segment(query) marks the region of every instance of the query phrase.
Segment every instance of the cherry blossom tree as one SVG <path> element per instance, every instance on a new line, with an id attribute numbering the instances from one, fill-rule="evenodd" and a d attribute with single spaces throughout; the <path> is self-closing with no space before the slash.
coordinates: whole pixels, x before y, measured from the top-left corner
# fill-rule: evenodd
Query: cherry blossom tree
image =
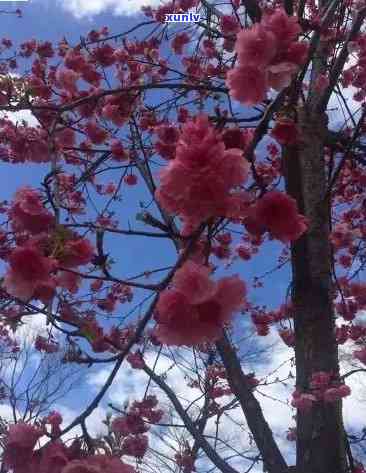
<path id="1" fill-rule="evenodd" d="M 366 306 L 365 261 L 365 186 L 366 6 L 361 0 L 281 1 L 234 0 L 216 3 L 205 0 L 176 0 L 142 10 L 145 18 L 128 31 L 93 30 L 76 45 L 64 38 L 57 44 L 31 39 L 18 46 L 7 38 L 1 40 L 0 121 L 1 162 L 12 173 L 20 166 L 37 169 L 38 183 L 31 180 L 1 200 L 0 256 L 2 260 L 1 318 L 5 351 L 16 349 L 9 346 L 9 330 L 16 333 L 24 318 L 44 314 L 46 331 L 35 338 L 34 348 L 47 357 L 60 353 L 64 364 L 107 372 L 95 396 L 67 424 L 57 410 L 2 426 L 4 437 L 2 471 L 18 473 L 132 473 L 136 471 L 220 471 L 226 473 L 261 470 L 271 473 L 362 473 L 364 432 L 346 432 L 341 403 L 352 396 L 349 380 L 366 372 L 366 326 L 361 322 Z M 254 340 L 257 349 L 275 333 L 289 350 L 290 373 L 283 379 L 270 369 L 264 377 L 248 370 L 246 351 Z M 104 402 L 126 368 L 144 387 L 141 397 L 119 405 L 112 402 L 105 423 L 106 433 L 96 437 L 89 432 L 87 420 Z M 292 392 L 278 400 L 293 410 L 294 423 L 278 433 L 263 406 L 266 395 L 260 386 L 289 386 Z M 289 288 L 276 308 L 268 301 L 276 276 L 285 269 Z M 190 11 L 200 14 L 198 24 L 166 24 L 166 15 Z M 247 268 L 271 258 L 274 267 L 253 277 Z M 14 121 L 14 112 L 30 112 L 37 124 Z M 180 374 L 179 382 L 172 383 L 171 371 Z M 229 436 L 235 424 L 241 434 Z M 292 440 L 292 453 L 283 445 Z"/>

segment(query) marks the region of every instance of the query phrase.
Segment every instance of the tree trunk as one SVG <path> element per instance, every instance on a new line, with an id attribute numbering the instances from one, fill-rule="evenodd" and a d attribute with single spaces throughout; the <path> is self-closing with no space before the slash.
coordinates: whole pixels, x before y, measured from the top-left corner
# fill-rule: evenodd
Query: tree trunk
<path id="1" fill-rule="evenodd" d="M 327 185 L 325 172 L 324 151 L 324 142 L 327 128 L 326 115 L 321 116 L 313 111 L 313 107 L 304 107 L 298 110 L 298 124 L 301 134 L 301 141 L 297 147 L 284 148 L 283 155 L 287 192 L 296 199 L 300 210 L 309 220 L 309 230 L 292 247 L 292 269 L 293 273 L 292 294 L 293 310 L 296 341 L 295 351 L 297 376 L 297 388 L 301 391 L 308 391 L 310 379 L 313 372 L 321 371 L 339 373 L 338 350 L 335 338 L 335 325 L 332 292 L 332 272 L 331 251 L 329 240 L 329 203 L 325 197 Z M 346 473 L 347 466 L 341 402 L 324 403 L 316 402 L 310 412 L 297 412 L 297 473 Z"/>

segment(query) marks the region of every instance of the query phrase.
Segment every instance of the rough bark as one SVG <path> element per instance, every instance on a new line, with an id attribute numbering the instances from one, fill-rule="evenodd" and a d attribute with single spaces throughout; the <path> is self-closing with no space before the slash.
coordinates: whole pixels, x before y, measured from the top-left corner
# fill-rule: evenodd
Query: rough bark
<path id="1" fill-rule="evenodd" d="M 297 388 L 307 392 L 312 372 L 322 371 L 339 373 L 337 345 L 335 339 L 335 326 L 332 295 L 331 256 L 329 237 L 329 201 L 325 198 L 327 186 L 324 157 L 324 143 L 326 138 L 327 124 L 326 116 L 317 114 L 309 103 L 298 111 L 298 123 L 302 137 L 301 142 L 297 147 L 285 148 L 283 152 L 287 190 L 289 194 L 296 198 L 300 211 L 309 219 L 309 230 L 292 247 L 292 266 L 293 274 L 292 297 L 296 344 L 295 351 L 297 375 Z M 297 473 L 345 473 L 347 469 L 345 443 L 341 403 L 315 403 L 311 412 L 297 412 Z"/>

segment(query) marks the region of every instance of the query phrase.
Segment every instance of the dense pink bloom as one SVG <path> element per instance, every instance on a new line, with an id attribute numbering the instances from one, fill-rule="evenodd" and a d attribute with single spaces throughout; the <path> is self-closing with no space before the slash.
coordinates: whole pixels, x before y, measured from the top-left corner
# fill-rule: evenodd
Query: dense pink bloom
<path id="1" fill-rule="evenodd" d="M 93 49 L 91 53 L 95 61 L 104 67 L 108 67 L 114 64 L 116 59 L 115 58 L 114 53 L 115 51 L 113 47 L 107 43 L 106 43 L 101 46 L 96 47 L 98 48 Z"/>
<path id="2" fill-rule="evenodd" d="M 215 282 L 210 279 L 210 269 L 207 267 L 198 265 L 191 261 L 187 261 L 182 269 L 178 270 L 174 278 L 174 285 L 177 290 L 188 297 L 191 304 L 198 304 L 213 296 L 216 290 Z"/>
<path id="3" fill-rule="evenodd" d="M 138 458 L 142 458 L 145 454 L 147 450 L 148 446 L 148 437 L 145 435 L 138 435 L 134 436 L 130 436 L 125 439 L 122 446 L 122 454 Z"/>
<path id="4" fill-rule="evenodd" d="M 282 63 L 273 64 L 267 68 L 268 76 L 267 75 L 268 85 L 275 90 L 279 91 L 286 87 L 290 85 L 293 76 L 298 70 L 298 66 L 291 62 L 280 62 Z"/>
<path id="5" fill-rule="evenodd" d="M 294 241 L 300 237 L 305 232 L 307 228 L 306 220 L 302 215 L 298 213 L 297 205 L 295 200 L 286 194 L 278 191 L 271 191 L 264 195 L 256 204 L 252 210 L 252 218 L 257 222 L 260 227 L 264 227 L 273 237 L 285 242 Z"/>
<path id="6" fill-rule="evenodd" d="M 240 29 L 240 26 L 236 17 L 231 15 L 222 15 L 220 19 L 220 24 L 222 32 L 226 35 L 230 34 L 235 33 Z"/>
<path id="7" fill-rule="evenodd" d="M 43 430 L 35 426 L 21 422 L 20 422 L 9 427 L 8 435 L 6 441 L 4 455 L 4 463 L 9 468 L 15 468 L 22 467 L 30 460 L 34 448 L 38 440 L 43 434 Z"/>
<path id="8" fill-rule="evenodd" d="M 306 411 L 311 409 L 313 404 L 313 403 L 317 401 L 316 397 L 311 394 L 302 393 L 298 393 L 296 390 L 293 394 L 292 406 L 300 410 Z"/>
<path id="9" fill-rule="evenodd" d="M 297 127 L 293 120 L 285 118 L 280 118 L 282 119 L 277 120 L 274 127 L 271 132 L 271 136 L 276 139 L 277 142 L 282 145 L 294 145 L 298 143 L 299 137 L 299 132 Z"/>
<path id="10" fill-rule="evenodd" d="M 158 126 L 153 130 L 157 133 L 158 140 L 155 144 L 155 148 L 158 154 L 159 154 L 165 159 L 170 159 L 174 158 L 175 154 L 177 141 L 179 138 L 179 131 L 177 127 L 172 125 L 167 124 L 163 124 Z"/>
<path id="11" fill-rule="evenodd" d="M 279 91 L 290 85 L 292 79 L 306 59 L 308 48 L 307 43 L 297 41 L 297 37 L 301 31 L 297 18 L 288 16 L 283 9 L 278 8 L 273 13 L 264 15 L 260 23 L 257 23 L 249 29 L 240 30 L 236 39 L 235 48 L 238 58 L 238 64 L 227 73 L 227 78 L 226 82 L 232 96 L 237 100 L 247 105 L 254 105 L 264 99 L 269 88 Z"/>
<path id="12" fill-rule="evenodd" d="M 207 269 L 193 262 L 188 262 L 178 271 L 173 279 L 173 288 L 163 291 L 159 298 L 155 318 L 157 322 L 156 335 L 161 342 L 171 345 L 185 345 L 189 346 L 215 340 L 220 337 L 224 324 L 229 322 L 234 312 L 240 308 L 244 301 L 246 290 L 245 283 L 235 276 L 221 279 L 217 282 L 210 281 Z"/>
<path id="13" fill-rule="evenodd" d="M 62 68 L 57 69 L 56 77 L 60 87 L 64 89 L 68 92 L 72 94 L 76 94 L 77 92 L 77 85 L 76 85 L 79 78 L 79 74 L 70 69 Z"/>
<path id="14" fill-rule="evenodd" d="M 238 33 L 235 48 L 235 50 L 238 55 L 240 63 L 246 66 L 249 65 L 259 68 L 268 65 L 275 56 L 277 51 L 276 46 L 276 39 L 270 29 L 266 29 L 260 24 L 256 24 L 251 28 L 242 30 Z"/>
<path id="15" fill-rule="evenodd" d="M 35 341 L 35 349 L 39 351 L 43 351 L 46 353 L 56 353 L 59 349 L 59 344 L 52 339 L 50 338 L 48 339 L 40 335 L 38 335 Z"/>
<path id="16" fill-rule="evenodd" d="M 343 385 L 336 387 L 327 389 L 324 394 L 323 397 L 324 401 L 329 402 L 334 402 L 339 400 L 350 395 L 351 393 L 349 386 L 343 384 Z"/>
<path id="17" fill-rule="evenodd" d="M 304 64 L 308 54 L 309 48 L 309 46 L 307 42 L 294 42 L 289 45 L 289 46 L 286 52 L 285 57 L 285 61 L 294 63 L 299 66 L 301 66 Z"/>
<path id="18" fill-rule="evenodd" d="M 267 29 L 273 33 L 277 40 L 281 45 L 285 45 L 292 42 L 296 40 L 298 35 L 301 33 L 301 28 L 296 17 L 292 16 L 288 16 L 286 12 L 282 9 L 277 9 L 274 13 L 264 16 L 263 20 L 263 26 Z"/>
<path id="19" fill-rule="evenodd" d="M 253 129 L 248 129 L 242 130 L 237 127 L 233 128 L 225 128 L 222 134 L 222 139 L 225 145 L 226 149 L 235 148 L 245 150 L 251 141 L 253 137 Z"/>
<path id="20" fill-rule="evenodd" d="M 51 271 L 55 269 L 55 260 L 45 257 L 35 248 L 31 246 L 25 246 L 14 249 L 9 258 L 9 268 L 4 279 L 4 286 L 8 293 L 22 300 L 26 300 L 32 297 L 38 286 L 44 284 L 48 284 Z"/>
<path id="21" fill-rule="evenodd" d="M 226 82 L 227 85 L 233 98 L 246 105 L 254 105 L 265 99 L 268 86 L 267 81 L 266 72 L 261 68 L 251 65 L 243 65 L 234 68 L 228 72 Z"/>
<path id="22" fill-rule="evenodd" d="M 9 215 L 11 219 L 12 225 L 15 231 L 27 231 L 34 234 L 47 231 L 54 222 L 54 217 L 44 206 L 40 192 L 29 187 L 25 187 L 20 189 L 16 192 L 14 200 L 10 209 Z"/>
<path id="23" fill-rule="evenodd" d="M 107 131 L 100 127 L 95 120 L 91 120 L 86 124 L 85 129 L 85 131 L 90 140 L 93 144 L 103 144 L 106 139 L 108 135 Z"/>
<path id="24" fill-rule="evenodd" d="M 187 33 L 183 32 L 178 34 L 177 34 L 172 41 L 171 45 L 174 52 L 179 55 L 183 53 L 183 50 L 184 46 L 190 42 L 190 37 Z"/>
<path id="25" fill-rule="evenodd" d="M 72 273 L 68 271 L 59 271 L 57 275 L 57 280 L 58 286 L 68 290 L 70 292 L 74 294 L 77 293 L 78 290 L 81 283 L 81 277 L 76 274 Z"/>
<path id="26" fill-rule="evenodd" d="M 113 420 L 112 425 L 112 431 L 119 434 L 123 436 L 143 434 L 149 430 L 148 425 L 144 421 L 140 414 L 130 414 L 130 413 L 122 417 L 118 417 Z"/>
<path id="27" fill-rule="evenodd" d="M 62 265 L 69 268 L 87 264 L 91 262 L 93 258 L 94 254 L 94 249 L 92 245 L 89 240 L 82 238 L 77 238 L 79 239 L 69 240 L 65 245 L 62 254 L 60 258 Z"/>
<path id="28" fill-rule="evenodd" d="M 40 462 L 36 473 L 50 473 L 48 472 L 56 473 L 60 473 L 69 461 L 67 449 L 60 441 L 50 443 L 43 451 Z"/>
<path id="29" fill-rule="evenodd" d="M 127 159 L 128 157 L 127 151 L 124 148 L 120 140 L 114 139 L 112 140 L 111 141 L 111 152 L 114 160 L 119 161 L 123 161 Z"/>
<path id="30" fill-rule="evenodd" d="M 226 150 L 219 134 L 210 124 L 206 116 L 202 115 L 193 120 L 187 122 L 184 126 L 176 150 L 176 157 L 164 169 L 161 173 L 160 186 L 156 194 L 159 201 L 166 210 L 180 216 L 186 225 L 182 232 L 189 233 L 200 223 L 210 217 L 230 215 L 237 203 L 232 192 L 233 188 L 244 183 L 248 175 L 249 165 L 243 156 L 242 150 L 234 149 Z"/>

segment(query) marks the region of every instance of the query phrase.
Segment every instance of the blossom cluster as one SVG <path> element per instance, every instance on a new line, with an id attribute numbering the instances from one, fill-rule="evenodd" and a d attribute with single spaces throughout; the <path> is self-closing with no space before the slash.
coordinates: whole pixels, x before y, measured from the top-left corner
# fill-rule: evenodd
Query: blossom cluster
<path id="1" fill-rule="evenodd" d="M 26 187 L 18 190 L 8 213 L 13 228 L 18 236 L 15 247 L 7 255 L 8 268 L 4 280 L 4 287 L 9 294 L 21 300 L 38 299 L 46 303 L 52 298 L 58 286 L 72 291 L 76 289 L 79 283 L 78 276 L 66 270 L 90 263 L 94 255 L 94 249 L 89 241 L 72 232 L 55 225 L 55 221 L 51 212 L 43 207 L 42 194 L 35 189 Z"/>
<path id="2" fill-rule="evenodd" d="M 297 390 L 293 393 L 292 406 L 300 410 L 308 410 L 312 408 L 313 403 L 322 401 L 325 402 L 335 402 L 350 395 L 352 390 L 349 387 L 333 377 L 331 373 L 323 372 L 317 372 L 312 374 L 310 385 L 310 392 L 302 392 Z"/>
<path id="3" fill-rule="evenodd" d="M 240 149 L 225 149 L 225 145 L 217 131 L 210 124 L 207 116 L 202 115 L 184 124 L 176 148 L 175 159 L 171 160 L 161 173 L 160 178 L 160 185 L 156 193 L 157 199 L 166 210 L 181 217 L 184 222 L 183 233 L 188 233 L 194 229 L 202 222 L 212 217 L 218 217 L 229 216 L 237 211 L 238 205 L 238 196 L 233 192 L 235 188 L 242 185 L 248 176 L 249 166 Z"/>
<path id="4" fill-rule="evenodd" d="M 209 268 L 189 260 L 176 273 L 173 279 L 171 287 L 163 291 L 160 295 L 155 316 L 157 324 L 155 331 L 156 337 L 163 343 L 170 345 L 182 345 L 191 346 L 216 340 L 221 336 L 224 325 L 230 322 L 234 312 L 240 309 L 245 300 L 246 290 L 245 283 L 237 276 L 228 277 L 215 281 L 211 279 Z"/>
<path id="5" fill-rule="evenodd" d="M 353 55 L 354 59 L 351 66 L 343 72 L 342 83 L 343 87 L 353 86 L 357 90 L 353 97 L 357 102 L 364 102 L 366 98 L 366 89 L 365 85 L 366 73 L 366 35 L 362 33 L 348 43 L 348 52 Z"/>
<path id="6" fill-rule="evenodd" d="M 244 221 L 245 226 L 250 233 L 257 234 L 262 234 L 268 231 L 272 237 L 284 242 L 289 242 L 297 240 L 307 229 L 307 221 L 305 217 L 298 213 L 297 203 L 293 198 L 284 193 L 277 191 L 270 191 L 257 201 L 250 209 L 247 217 Z"/>
<path id="7" fill-rule="evenodd" d="M 142 402 L 134 401 L 126 414 L 116 417 L 113 421 L 111 427 L 112 431 L 118 438 L 120 445 L 120 451 L 122 455 L 132 456 L 141 459 L 146 453 L 148 446 L 148 437 L 144 434 L 149 431 L 151 424 L 156 424 L 163 418 L 163 411 L 156 408 L 158 404 L 158 400 L 155 396 L 149 395 Z"/>
<path id="8" fill-rule="evenodd" d="M 238 63 L 227 75 L 227 82 L 231 95 L 237 100 L 246 105 L 254 105 L 265 99 L 267 91 L 271 88 L 278 91 L 290 85 L 293 75 L 298 72 L 300 66 L 305 62 L 309 45 L 305 42 L 296 41 L 302 30 L 296 18 L 288 16 L 283 9 L 279 8 L 270 13 L 265 14 L 260 22 L 249 29 L 244 29 L 238 33 L 235 45 L 235 51 L 238 57 Z"/>
<path id="9" fill-rule="evenodd" d="M 33 425 L 22 422 L 16 424 L 10 425 L 5 443 L 3 462 L 5 467 L 10 469 L 15 473 L 81 473 L 134 473 L 135 469 L 131 466 L 124 463 L 116 456 L 99 454 L 89 455 L 81 449 L 81 443 L 76 439 L 68 448 L 59 440 L 55 440 L 36 450 L 35 449 L 37 443 L 47 432 L 46 428 L 47 424 L 51 426 L 51 434 L 58 435 L 62 418 L 58 413 L 52 413 L 39 425 Z"/>

